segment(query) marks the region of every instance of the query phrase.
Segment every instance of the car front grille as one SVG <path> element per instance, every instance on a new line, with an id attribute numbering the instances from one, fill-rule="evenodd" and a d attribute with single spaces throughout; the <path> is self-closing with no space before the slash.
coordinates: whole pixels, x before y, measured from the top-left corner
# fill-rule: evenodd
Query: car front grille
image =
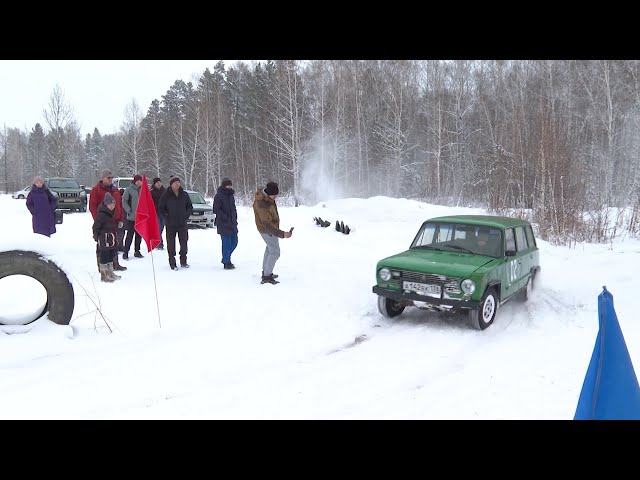
<path id="1" fill-rule="evenodd" d="M 407 271 L 400 271 L 400 278 L 394 277 L 389 282 L 402 288 L 402 281 L 406 281 L 430 284 L 435 284 L 443 286 L 443 292 L 450 294 L 461 294 L 460 285 L 461 279 L 436 274 Z"/>
<path id="2" fill-rule="evenodd" d="M 64 193 L 59 193 L 60 198 L 75 198 L 79 197 L 79 193 L 67 192 L 62 192 Z"/>

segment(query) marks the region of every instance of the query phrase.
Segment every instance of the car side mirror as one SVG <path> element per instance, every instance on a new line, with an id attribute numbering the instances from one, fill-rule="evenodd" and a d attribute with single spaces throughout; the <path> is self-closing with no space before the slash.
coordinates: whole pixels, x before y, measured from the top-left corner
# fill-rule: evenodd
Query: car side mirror
<path id="1" fill-rule="evenodd" d="M 509 257 L 510 256 L 515 256 L 517 252 L 515 251 L 517 250 L 506 250 L 505 253 L 505 255 Z"/>

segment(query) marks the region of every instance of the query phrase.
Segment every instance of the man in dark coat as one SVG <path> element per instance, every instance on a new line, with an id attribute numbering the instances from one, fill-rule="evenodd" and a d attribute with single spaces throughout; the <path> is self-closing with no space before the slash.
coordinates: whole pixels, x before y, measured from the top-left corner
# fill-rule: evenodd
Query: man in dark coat
<path id="1" fill-rule="evenodd" d="M 56 232 L 54 210 L 55 212 L 57 200 L 48 188 L 44 184 L 44 179 L 40 176 L 35 176 L 32 188 L 27 196 L 26 205 L 32 216 L 32 224 L 33 232 L 39 234 L 49 237 Z"/>
<path id="2" fill-rule="evenodd" d="M 157 215 L 159 229 L 160 239 L 160 244 L 156 248 L 160 250 L 164 250 L 164 244 L 162 240 L 162 234 L 164 230 L 165 224 L 165 220 L 164 216 L 160 214 L 159 209 L 159 203 L 160 199 L 166 190 L 160 178 L 156 177 L 153 181 L 150 191 L 153 200 Z"/>
<path id="3" fill-rule="evenodd" d="M 221 236 L 222 250 L 222 262 L 224 265 L 224 269 L 234 269 L 235 267 L 231 260 L 231 255 L 237 246 L 238 242 L 237 213 L 232 182 L 227 176 L 222 181 L 214 198 L 213 207 L 213 211 L 216 216 L 214 223 L 217 229 L 217 233 Z"/>
<path id="4" fill-rule="evenodd" d="M 175 245 L 176 233 L 178 236 L 180 247 L 180 265 L 184 268 L 189 268 L 187 261 L 187 249 L 188 235 L 187 222 L 193 211 L 193 206 L 191 200 L 188 195 L 183 189 L 179 178 L 175 176 L 169 181 L 169 187 L 160 199 L 159 207 L 159 211 L 165 218 L 168 257 L 171 270 L 178 270 L 175 259 L 176 252 Z"/>
<path id="5" fill-rule="evenodd" d="M 118 188 L 115 187 L 112 182 L 113 177 L 112 172 L 108 169 L 104 169 L 101 174 L 101 178 L 93 188 L 90 193 L 89 204 L 89 209 L 95 222 L 99 205 L 103 203 L 107 192 L 116 200 L 116 205 L 114 210 L 113 219 L 116 229 L 116 236 L 119 247 L 123 239 L 119 232 L 123 233 L 124 219 L 124 214 L 122 206 L 122 199 Z M 113 269 L 117 271 L 123 271 L 128 269 L 119 264 L 117 250 L 113 260 Z M 99 251 L 96 249 L 96 256 L 99 267 Z"/>

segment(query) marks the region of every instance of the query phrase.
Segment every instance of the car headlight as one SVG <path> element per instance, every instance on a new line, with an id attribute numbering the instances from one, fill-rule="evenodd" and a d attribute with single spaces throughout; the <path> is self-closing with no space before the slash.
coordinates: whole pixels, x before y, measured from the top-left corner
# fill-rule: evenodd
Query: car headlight
<path id="1" fill-rule="evenodd" d="M 475 284 L 473 280 L 469 279 L 466 279 L 461 282 L 461 287 L 462 291 L 466 294 L 472 294 L 475 290 Z"/>
<path id="2" fill-rule="evenodd" d="M 384 281 L 386 281 L 390 280 L 391 276 L 391 274 L 390 270 L 386 268 L 382 268 L 379 272 L 379 274 L 380 278 Z"/>
<path id="3" fill-rule="evenodd" d="M 80 194 L 81 197 L 86 196 L 86 192 L 85 191 L 81 191 Z"/>

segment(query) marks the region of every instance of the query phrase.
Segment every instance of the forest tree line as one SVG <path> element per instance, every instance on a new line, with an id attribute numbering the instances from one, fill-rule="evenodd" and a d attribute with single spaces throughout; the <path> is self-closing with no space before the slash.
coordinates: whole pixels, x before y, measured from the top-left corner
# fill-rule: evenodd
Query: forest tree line
<path id="1" fill-rule="evenodd" d="M 249 202 L 257 187 L 272 179 L 280 184 L 280 192 L 292 202 L 311 205 L 327 198 L 385 196 L 417 199 L 437 204 L 484 207 L 495 213 L 525 216 L 535 222 L 540 237 L 564 245 L 580 241 L 607 241 L 623 231 L 635 236 L 640 230 L 640 61 L 594 60 L 466 60 L 326 60 L 306 61 L 280 60 L 226 65 L 221 62 L 203 72 L 197 83 L 176 80 L 163 96 L 142 109 L 135 101 L 125 107 L 120 131 L 108 133 L 95 129 L 83 137 L 59 85 L 44 108 L 44 124 L 37 123 L 29 132 L 5 126 L 0 133 L 0 183 L 9 193 L 30 184 L 34 175 L 75 177 L 81 184 L 94 185 L 102 168 L 109 168 L 118 176 L 133 176 L 136 172 L 167 181 L 170 174 L 180 176 L 184 186 L 212 196 L 223 177 L 232 177 L 239 202 Z"/>

